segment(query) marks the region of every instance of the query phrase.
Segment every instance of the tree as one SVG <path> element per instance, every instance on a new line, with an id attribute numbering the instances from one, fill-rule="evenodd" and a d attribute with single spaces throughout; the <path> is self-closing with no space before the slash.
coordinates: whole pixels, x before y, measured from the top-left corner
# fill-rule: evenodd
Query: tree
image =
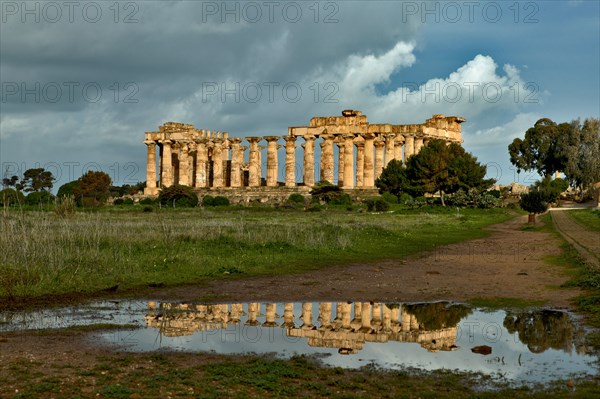
<path id="1" fill-rule="evenodd" d="M 520 203 L 521 208 L 530 213 L 529 220 L 530 223 L 535 223 L 535 215 L 547 211 L 549 205 L 548 202 L 548 195 L 544 191 L 531 191 L 528 193 L 521 196 Z"/>
<path id="2" fill-rule="evenodd" d="M 158 198 L 159 202 L 163 205 L 172 206 L 175 208 L 176 206 L 185 207 L 193 207 L 197 206 L 199 201 L 197 195 L 191 187 L 177 184 L 172 186 L 164 188 L 160 191 Z"/>
<path id="3" fill-rule="evenodd" d="M 544 176 L 551 175 L 558 171 L 564 170 L 566 162 L 565 155 L 559 151 L 559 147 L 565 136 L 569 136 L 571 125 L 565 123 L 558 125 L 548 118 L 544 118 L 537 121 L 533 127 L 526 131 L 524 141 L 517 137 L 508 147 L 511 163 L 517 167 L 518 173 L 522 170 L 536 170 L 540 175 Z"/>
<path id="4" fill-rule="evenodd" d="M 54 201 L 54 196 L 50 192 L 42 190 L 43 191 L 34 191 L 28 194 L 25 200 L 28 205 L 47 205 Z"/>
<path id="5" fill-rule="evenodd" d="M 398 197 L 403 193 L 406 192 L 409 186 L 409 182 L 406 174 L 406 170 L 402 165 L 402 161 L 396 160 L 391 160 L 383 170 L 380 176 L 376 179 L 375 184 L 381 194 L 388 192 Z"/>
<path id="6" fill-rule="evenodd" d="M 111 179 L 109 175 L 100 171 L 89 171 L 79 179 L 78 184 L 73 187 L 73 194 L 77 200 L 77 198 L 81 198 L 81 203 L 85 206 L 99 206 L 104 204 L 110 193 Z"/>
<path id="7" fill-rule="evenodd" d="M 409 182 L 409 194 L 414 195 L 421 191 L 425 193 L 440 193 L 442 205 L 445 206 L 444 194 L 452 193 L 462 189 L 468 190 L 474 188 L 479 191 L 487 188 L 494 183 L 495 179 L 484 179 L 486 172 L 486 167 L 480 164 L 474 156 L 467 152 L 459 144 L 453 143 L 447 146 L 445 141 L 437 139 L 430 141 L 428 145 L 422 148 L 420 152 L 408 159 L 406 175 Z"/>
<path id="8" fill-rule="evenodd" d="M 46 170 L 42 168 L 32 168 L 34 169 L 29 169 L 24 172 L 23 179 L 21 179 L 21 183 L 23 187 L 25 192 L 30 192 L 49 191 L 53 186 L 54 178 L 51 172 Z"/>
<path id="9" fill-rule="evenodd" d="M 581 124 L 580 120 L 574 120 L 571 124 L 571 129 L 568 136 L 562 138 L 559 150 L 561 154 L 566 160 L 563 171 L 570 184 L 583 190 L 588 189 L 596 182 L 600 180 L 600 120 L 596 118 L 588 118 Z"/>
<path id="10" fill-rule="evenodd" d="M 19 180 L 19 177 L 15 175 L 14 175 L 10 178 L 6 177 L 2 179 L 3 188 L 17 187 L 16 186 Z"/>

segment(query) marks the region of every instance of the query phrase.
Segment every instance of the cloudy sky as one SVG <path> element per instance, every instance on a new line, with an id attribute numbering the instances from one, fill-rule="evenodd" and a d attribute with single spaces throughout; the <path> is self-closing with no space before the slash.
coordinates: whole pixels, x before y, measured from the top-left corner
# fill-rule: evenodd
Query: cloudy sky
<path id="1" fill-rule="evenodd" d="M 488 175 L 504 183 L 518 181 L 530 184 L 537 176 L 516 175 L 508 160 L 507 145 L 543 116 L 559 122 L 600 115 L 600 13 L 598 1 L 427 1 L 217 2 L 185 1 L 29 2 L 1 0 L 0 5 L 0 159 L 3 174 L 17 174 L 38 165 L 53 171 L 60 185 L 91 169 L 100 169 L 110 174 L 115 184 L 130 184 L 145 180 L 145 133 L 168 121 L 190 123 L 199 128 L 231 132 L 229 136 L 286 135 L 288 126 L 307 125 L 312 116 L 338 115 L 342 109 L 360 109 L 372 123 L 421 123 L 434 113 L 463 116 L 464 147 L 488 165 Z"/>

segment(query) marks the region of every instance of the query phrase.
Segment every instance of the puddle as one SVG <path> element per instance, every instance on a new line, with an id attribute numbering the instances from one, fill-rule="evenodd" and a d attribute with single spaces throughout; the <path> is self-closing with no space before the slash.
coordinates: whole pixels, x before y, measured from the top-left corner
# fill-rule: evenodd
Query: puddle
<path id="1" fill-rule="evenodd" d="M 349 368 L 371 365 L 386 369 L 415 368 L 425 370 L 444 369 L 477 372 L 514 382 L 526 383 L 543 382 L 597 373 L 598 357 L 588 354 L 583 343 L 583 331 L 568 313 L 551 310 L 541 310 L 525 312 L 484 311 L 444 302 L 409 304 L 358 302 L 191 304 L 130 301 L 104 301 L 81 306 L 24 313 L 0 313 L 0 332 L 103 323 L 140 325 L 138 329 L 104 332 L 99 334 L 100 339 L 129 351 L 147 351 L 162 350 L 212 352 L 223 354 L 272 353 L 285 358 L 297 354 L 317 355 L 325 365 Z"/>

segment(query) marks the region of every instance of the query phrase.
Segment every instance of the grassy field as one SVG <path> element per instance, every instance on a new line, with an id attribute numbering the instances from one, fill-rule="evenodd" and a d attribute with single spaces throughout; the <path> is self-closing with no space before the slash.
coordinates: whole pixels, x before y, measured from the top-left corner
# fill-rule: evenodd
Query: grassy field
<path id="1" fill-rule="evenodd" d="M 595 398 L 600 392 L 597 381 L 590 380 L 562 381 L 543 388 L 510 388 L 505 384 L 493 382 L 484 376 L 446 371 L 424 372 L 410 371 L 385 371 L 368 368 L 356 370 L 322 367 L 309 358 L 301 356 L 283 360 L 252 356 L 222 356 L 209 354 L 192 357 L 188 354 L 176 353 L 155 353 L 151 354 L 119 354 L 95 356 L 95 362 L 86 364 L 52 362 L 48 364 L 24 358 L 9 365 L 0 365 L 0 370 L 5 369 L 0 375 L 0 397 L 4 392 L 14 398 L 60 397 L 142 398 L 192 398 L 250 398 L 255 397 L 310 398 L 314 397 L 349 398 L 525 398 Z M 489 390 L 482 392 L 484 385 Z"/>
<path id="2" fill-rule="evenodd" d="M 284 274 L 351 262 L 403 257 L 441 245 L 483 236 L 485 226 L 509 219 L 515 214 L 503 209 L 475 209 L 431 208 L 416 210 L 398 209 L 393 212 L 379 214 L 333 209 L 320 212 L 306 212 L 294 209 L 252 208 L 233 208 L 225 210 L 194 210 L 142 212 L 139 206 L 127 210 L 119 209 L 77 213 L 74 218 L 60 218 L 52 212 L 7 210 L 0 218 L 0 300 L 26 298 L 74 293 L 93 293 L 118 285 L 120 291 L 148 286 L 167 286 L 229 277 Z"/>
<path id="3" fill-rule="evenodd" d="M 589 209 L 583 210 L 575 210 L 569 211 L 569 215 L 571 216 L 578 222 L 589 229 L 595 231 L 600 232 L 600 210 L 596 209 Z"/>

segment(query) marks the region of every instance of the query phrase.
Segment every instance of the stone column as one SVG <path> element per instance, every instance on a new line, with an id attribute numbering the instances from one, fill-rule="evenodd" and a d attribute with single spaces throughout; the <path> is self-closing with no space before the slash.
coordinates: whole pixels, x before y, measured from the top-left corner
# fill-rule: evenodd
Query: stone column
<path id="1" fill-rule="evenodd" d="M 414 141 L 415 153 L 416 154 L 418 154 L 422 148 L 423 146 L 423 138 L 418 138 L 416 137 Z"/>
<path id="2" fill-rule="evenodd" d="M 405 144 L 404 153 L 405 151 L 404 161 L 406 165 L 406 163 L 409 157 L 410 157 L 415 153 L 414 150 L 414 136 L 406 136 L 405 140 Z"/>
<path id="3" fill-rule="evenodd" d="M 367 134 L 363 136 L 365 140 L 364 145 L 364 157 L 363 186 L 366 188 L 374 188 L 374 171 L 373 156 L 374 140 L 375 136 L 372 134 Z"/>
<path id="4" fill-rule="evenodd" d="M 344 166 L 345 158 L 345 144 L 343 141 L 339 141 L 335 144 L 338 146 L 338 186 L 342 186 L 343 184 L 344 178 L 345 164 Z"/>
<path id="5" fill-rule="evenodd" d="M 321 179 L 333 184 L 334 178 L 334 150 L 333 143 L 334 136 L 329 134 L 325 135 L 322 135 L 323 142 L 321 144 Z"/>
<path id="6" fill-rule="evenodd" d="M 249 165 L 249 187 L 256 187 L 260 186 L 261 172 L 260 158 L 258 142 L 263 139 L 259 137 L 246 137 L 250 144 Z"/>
<path id="7" fill-rule="evenodd" d="M 296 187 L 295 164 L 295 151 L 296 147 L 295 143 L 297 138 L 296 136 L 285 136 L 284 139 L 286 143 L 285 146 L 286 151 L 285 170 L 285 187 Z"/>
<path id="8" fill-rule="evenodd" d="M 196 162 L 195 183 L 195 187 L 200 188 L 207 187 L 208 183 L 207 164 L 208 158 L 207 143 L 207 139 L 200 139 L 196 141 Z"/>
<path id="9" fill-rule="evenodd" d="M 370 333 L 373 329 L 371 323 L 371 304 L 368 302 L 363 302 L 362 305 L 362 309 L 361 316 L 362 314 L 361 326 L 359 331 L 366 333 Z"/>
<path id="10" fill-rule="evenodd" d="M 390 161 L 395 158 L 395 142 L 396 138 L 395 135 L 386 135 L 385 138 L 385 146 L 386 144 L 385 153 L 385 161 L 384 166 L 387 166 Z"/>
<path id="11" fill-rule="evenodd" d="M 364 185 L 364 148 L 365 146 L 363 141 L 358 141 L 360 142 L 356 142 L 357 151 L 356 166 L 356 187 L 362 188 Z"/>
<path id="12" fill-rule="evenodd" d="M 249 303 L 248 306 L 248 318 L 246 322 L 245 321 L 245 325 L 253 326 L 257 326 L 260 324 L 257 319 L 258 316 L 260 312 L 260 304 L 258 303 Z"/>
<path id="13" fill-rule="evenodd" d="M 213 187 L 217 188 L 221 188 L 224 186 L 223 165 L 223 139 L 214 139 L 213 156 Z"/>
<path id="14" fill-rule="evenodd" d="M 156 142 L 152 140 L 148 140 L 144 142 L 147 146 L 147 165 L 146 182 L 146 186 L 144 190 L 144 195 L 154 195 L 158 194 L 158 191 L 156 181 Z"/>
<path id="15" fill-rule="evenodd" d="M 406 308 L 405 305 L 402 305 L 401 320 L 401 330 L 402 332 L 406 332 L 410 331 L 410 325 L 411 317 Z"/>
<path id="16" fill-rule="evenodd" d="M 267 171 L 266 186 L 273 187 L 277 186 L 278 171 L 277 142 L 280 138 L 279 136 L 267 136 L 264 138 L 267 142 Z"/>
<path id="17" fill-rule="evenodd" d="M 230 311 L 230 322 L 233 324 L 238 324 L 240 321 L 240 316 L 242 315 L 243 311 L 243 304 L 239 303 L 237 304 L 231 304 Z"/>
<path id="18" fill-rule="evenodd" d="M 399 161 L 403 161 L 403 149 L 404 137 L 401 135 L 397 135 L 394 150 L 394 159 Z"/>
<path id="19" fill-rule="evenodd" d="M 242 185 L 241 178 L 241 169 L 240 156 L 241 150 L 240 146 L 241 140 L 240 138 L 230 138 L 229 140 L 231 148 L 231 181 L 230 183 L 231 187 L 239 187 Z M 243 160 L 243 152 L 242 155 L 241 153 Z"/>
<path id="20" fill-rule="evenodd" d="M 311 135 L 304 136 L 305 142 L 303 146 L 304 150 L 304 185 L 310 187 L 314 186 L 315 180 L 314 175 L 314 146 L 315 136 Z"/>
<path id="21" fill-rule="evenodd" d="M 319 305 L 319 322 L 320 324 L 319 329 L 331 329 L 331 324 L 332 306 L 331 302 L 321 302 Z"/>
<path id="22" fill-rule="evenodd" d="M 344 169 L 343 188 L 354 188 L 354 145 L 353 141 L 354 139 L 354 135 L 344 135 L 344 142 L 345 146 L 344 153 Z"/>
<path id="23" fill-rule="evenodd" d="M 173 178 L 172 151 L 171 146 L 173 141 L 169 140 L 162 140 L 161 143 L 163 145 L 163 149 L 161 162 L 162 168 L 162 177 L 161 179 L 162 187 L 169 187 L 173 185 Z"/>
<path id="24" fill-rule="evenodd" d="M 190 186 L 189 179 L 189 164 L 190 160 L 188 147 L 186 143 L 182 143 L 180 148 L 179 155 L 179 184 L 181 185 Z"/>
<path id="25" fill-rule="evenodd" d="M 346 302 L 347 303 L 343 303 L 342 308 L 342 318 L 341 325 L 340 329 L 348 331 L 352 328 L 351 323 L 351 304 Z"/>
<path id="26" fill-rule="evenodd" d="M 281 327 L 286 328 L 294 328 L 294 316 L 293 303 L 285 303 L 284 306 L 284 321 L 281 326 Z"/>
<path id="27" fill-rule="evenodd" d="M 383 140 L 379 139 L 378 139 L 374 141 L 375 151 L 375 179 L 377 179 L 381 174 L 383 169 L 384 153 L 384 144 Z"/>
<path id="28" fill-rule="evenodd" d="M 266 306 L 266 321 L 261 325 L 264 327 L 274 327 L 278 324 L 275 323 L 275 318 L 276 304 L 274 303 L 267 303 Z"/>
<path id="29" fill-rule="evenodd" d="M 352 327 L 356 330 L 358 330 L 362 324 L 362 303 L 360 302 L 354 302 L 354 317 L 350 322 Z"/>
<path id="30" fill-rule="evenodd" d="M 312 303 L 303 303 L 302 306 L 302 317 L 303 323 L 301 327 L 299 328 L 303 329 L 306 329 L 311 330 L 313 326 L 312 321 Z"/>

